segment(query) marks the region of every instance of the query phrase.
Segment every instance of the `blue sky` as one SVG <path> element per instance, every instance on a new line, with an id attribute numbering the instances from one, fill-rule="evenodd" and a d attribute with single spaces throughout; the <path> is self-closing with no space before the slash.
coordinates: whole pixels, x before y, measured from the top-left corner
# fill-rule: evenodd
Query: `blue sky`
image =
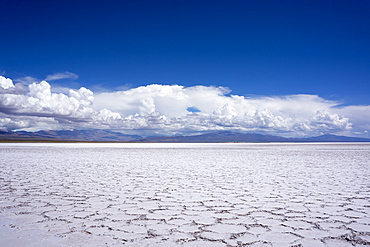
<path id="1" fill-rule="evenodd" d="M 310 95 L 329 102 L 328 109 L 318 108 L 315 112 L 324 110 L 343 118 L 349 118 L 352 127 L 340 131 L 363 133 L 368 128 L 367 115 L 362 117 L 360 129 L 355 116 L 355 123 L 351 122 L 353 115 L 359 114 L 359 108 L 352 112 L 342 107 L 370 106 L 370 31 L 370 1 L 175 1 L 141 1 L 27 1 L 3 0 L 0 4 L 2 10 L 0 49 L 0 75 L 24 86 L 30 97 L 28 84 L 47 79 L 53 93 L 66 93 L 68 89 L 78 90 L 81 86 L 91 90 L 95 95 L 94 110 L 108 109 L 124 118 L 136 113 L 133 108 L 109 107 L 123 101 L 101 103 L 115 97 L 105 97 L 106 93 L 123 92 L 154 84 L 183 86 L 185 90 L 199 85 L 211 89 L 225 86 L 229 91 L 223 91 L 222 97 L 236 95 L 254 100 L 273 97 L 281 99 L 297 95 Z M 158 101 L 151 88 L 147 89 L 151 92 L 145 97 L 152 98 L 155 110 L 148 112 L 164 113 L 159 111 Z M 263 104 L 259 108 L 267 109 L 275 116 L 280 116 L 286 119 L 293 116 L 278 113 Z M 239 117 L 246 114 L 236 109 L 236 113 L 227 113 Z M 192 101 L 186 107 L 201 108 Z M 10 114 L 2 117 L 14 119 Z M 131 104 L 143 104 L 134 100 Z M 26 128 L 38 127 L 31 124 Z M 3 108 L 11 107 L 3 104 Z"/>

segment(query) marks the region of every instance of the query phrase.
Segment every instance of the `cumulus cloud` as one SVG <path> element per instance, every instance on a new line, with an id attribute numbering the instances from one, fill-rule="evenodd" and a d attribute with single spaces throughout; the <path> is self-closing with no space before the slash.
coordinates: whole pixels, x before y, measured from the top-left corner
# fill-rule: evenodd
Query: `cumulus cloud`
<path id="1" fill-rule="evenodd" d="M 340 115 L 343 115 L 349 118 L 353 124 L 353 130 L 355 131 L 351 132 L 358 135 L 366 136 L 370 137 L 369 133 L 370 129 L 370 105 L 354 105 L 350 106 L 346 106 L 337 108 L 333 108 L 332 111 Z"/>
<path id="2" fill-rule="evenodd" d="M 0 76 L 0 94 L 21 94 L 25 93 L 26 88 L 25 87 L 22 83 L 16 83 L 15 85 L 11 79 Z"/>
<path id="3" fill-rule="evenodd" d="M 330 132 L 347 131 L 351 129 L 351 124 L 348 118 L 341 116 L 331 111 L 338 103 L 325 100 L 315 95 L 293 95 L 281 97 L 268 97 L 248 98 L 236 95 L 226 96 L 230 92 L 227 88 L 219 87 L 206 87 L 202 86 L 186 87 L 175 85 L 149 85 L 124 91 L 109 93 L 103 93 L 96 95 L 94 104 L 97 109 L 107 108 L 119 113 L 123 118 L 123 122 L 130 122 L 130 128 L 148 128 L 171 131 L 189 132 L 193 131 L 216 130 L 261 131 L 276 133 L 291 133 L 295 135 L 316 134 L 323 132 Z M 189 107 L 198 111 L 189 111 Z"/>
<path id="4" fill-rule="evenodd" d="M 338 102 L 326 100 L 316 95 L 292 95 L 277 97 L 247 97 L 236 95 L 229 95 L 230 90 L 223 87 L 212 87 L 200 86 L 186 87 L 178 85 L 162 85 L 154 84 L 115 92 L 95 94 L 90 90 L 83 87 L 78 90 L 70 90 L 65 93 L 53 93 L 50 85 L 47 81 L 36 82 L 29 84 L 26 92 L 22 94 L 9 93 L 11 89 L 15 87 L 11 79 L 0 77 L 0 90 L 4 90 L 0 95 L 0 128 L 13 129 L 73 129 L 92 128 L 122 130 L 128 133 L 151 134 L 192 134 L 200 131 L 227 130 L 260 132 L 290 136 L 317 135 L 324 133 L 349 133 L 359 131 L 352 126 L 360 126 L 359 130 L 365 132 L 369 126 L 370 116 L 360 118 L 355 116 L 364 111 L 369 111 L 369 106 L 340 108 Z"/>
<path id="5" fill-rule="evenodd" d="M 47 81 L 51 81 L 63 79 L 77 79 L 78 77 L 78 75 L 67 71 L 66 72 L 58 73 L 50 75 L 49 75 L 44 79 Z"/>
<path id="6" fill-rule="evenodd" d="M 99 128 L 99 124 L 104 124 L 112 119 L 118 119 L 120 116 L 106 109 L 97 112 L 93 107 L 94 96 L 92 91 L 83 87 L 78 90 L 69 90 L 68 95 L 60 93 L 52 93 L 50 84 L 44 80 L 39 83 L 35 82 L 28 86 L 28 92 L 24 94 L 16 94 L 6 93 L 0 94 L 0 111 L 2 114 L 0 123 L 2 128 L 12 129 L 27 128 L 33 128 L 40 125 L 52 123 L 57 129 L 70 128 L 77 128 L 90 127 L 95 125 Z M 10 81 L 5 79 L 0 76 L 0 81 L 2 81 L 1 88 L 6 89 L 12 88 Z"/>
<path id="7" fill-rule="evenodd" d="M 0 87 L 5 90 L 9 89 L 10 88 L 14 88 L 14 85 L 12 80 L 8 78 L 2 77 L 4 76 L 0 76 Z"/>

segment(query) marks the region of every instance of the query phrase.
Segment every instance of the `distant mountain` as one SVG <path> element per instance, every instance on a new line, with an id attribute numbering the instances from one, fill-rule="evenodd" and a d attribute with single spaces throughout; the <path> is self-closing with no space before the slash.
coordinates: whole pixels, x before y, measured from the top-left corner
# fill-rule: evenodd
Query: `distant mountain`
<path id="1" fill-rule="evenodd" d="M 242 133 L 227 131 L 219 131 L 197 135 L 187 136 L 164 136 L 144 138 L 136 135 L 128 135 L 116 132 L 105 130 L 94 130 L 50 131 L 27 132 L 25 131 L 11 132 L 13 131 L 0 130 L 0 140 L 7 141 L 88 141 L 111 142 L 148 142 L 153 143 L 157 142 L 162 143 L 213 143 L 236 142 L 262 143 L 265 142 L 370 142 L 370 139 L 366 138 L 347 137 L 343 136 L 329 135 L 324 135 L 315 137 L 303 138 L 286 138 L 277 136 L 252 133 Z"/>
<path id="2" fill-rule="evenodd" d="M 45 131 L 31 132 L 21 131 L 15 132 L 0 130 L 0 140 L 17 141 L 17 140 L 34 141 L 91 141 L 114 142 L 126 142 L 138 140 L 142 138 L 141 136 L 131 135 L 127 135 L 117 132 L 110 131 L 106 130 L 74 130 L 52 131 L 54 130 Z"/>
<path id="3" fill-rule="evenodd" d="M 368 138 L 362 138 L 352 137 L 340 136 L 332 135 L 326 134 L 328 135 L 322 135 L 320 136 L 307 138 L 303 139 L 304 141 L 309 142 L 370 142 L 370 139 Z"/>
<path id="4" fill-rule="evenodd" d="M 290 140 L 282 137 L 269 135 L 265 135 L 252 133 L 247 133 L 247 134 L 235 132 L 227 131 L 218 131 L 216 132 L 208 133 L 199 135 L 185 136 L 167 136 L 153 137 L 140 140 L 142 142 L 180 142 L 187 143 L 185 142 L 194 143 L 210 143 L 231 142 L 285 142 Z"/>
<path id="5" fill-rule="evenodd" d="M 332 135 L 324 135 L 316 137 L 304 138 L 286 138 L 277 136 L 252 133 L 242 133 L 227 131 L 218 131 L 216 132 L 208 133 L 199 135 L 187 136 L 167 136 L 147 138 L 140 140 L 142 142 L 169 142 L 192 143 L 210 143 L 233 142 L 370 142 L 370 139 L 364 138 L 349 137 Z"/>

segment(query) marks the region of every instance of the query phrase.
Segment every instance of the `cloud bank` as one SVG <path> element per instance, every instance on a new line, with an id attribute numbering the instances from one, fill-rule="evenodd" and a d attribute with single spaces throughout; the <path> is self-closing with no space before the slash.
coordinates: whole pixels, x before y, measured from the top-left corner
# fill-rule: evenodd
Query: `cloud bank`
<path id="1" fill-rule="evenodd" d="M 223 87 L 212 87 L 200 86 L 186 87 L 178 85 L 148 85 L 123 91 L 95 94 L 90 90 L 83 87 L 77 90 L 70 89 L 68 93 L 52 93 L 50 84 L 45 81 L 31 83 L 25 92 L 15 90 L 16 87 L 11 79 L 0 76 L 0 128 L 13 130 L 66 129 L 78 129 L 91 128 L 119 130 L 123 132 L 146 135 L 161 134 L 192 134 L 202 131 L 227 130 L 261 132 L 286 136 L 306 136 L 333 133 L 351 135 L 367 133 L 370 123 L 370 106 L 354 106 L 340 107 L 338 102 L 326 100 L 316 95 L 293 95 L 274 97 L 247 97 L 229 94 L 230 90 Z M 357 117 L 363 113 L 366 117 Z"/>

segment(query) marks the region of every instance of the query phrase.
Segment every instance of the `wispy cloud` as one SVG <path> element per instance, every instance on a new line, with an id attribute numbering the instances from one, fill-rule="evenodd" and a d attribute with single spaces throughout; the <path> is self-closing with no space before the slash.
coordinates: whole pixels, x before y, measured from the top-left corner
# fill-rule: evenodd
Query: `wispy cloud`
<path id="1" fill-rule="evenodd" d="M 112 129 L 138 133 L 183 134 L 192 134 L 200 131 L 223 130 L 250 131 L 292 136 L 317 135 L 324 133 L 332 133 L 347 134 L 366 133 L 370 125 L 369 113 L 370 106 L 350 106 L 339 108 L 340 102 L 333 101 L 324 99 L 316 95 L 291 95 L 275 97 L 247 97 L 235 95 L 229 95 L 230 90 L 220 87 L 197 86 L 187 87 L 176 85 L 149 85 L 115 92 L 94 94 L 91 90 L 82 87 L 78 90 L 70 89 L 61 93 L 53 93 L 50 84 L 46 81 L 30 83 L 27 92 L 20 94 L 13 94 L 9 91 L 15 86 L 10 78 L 0 77 L 0 88 L 3 92 L 0 96 L 0 128 L 13 129 L 76 129 L 91 128 Z"/>
<path id="2" fill-rule="evenodd" d="M 63 79 L 77 79 L 78 77 L 78 75 L 77 74 L 66 71 L 66 72 L 57 73 L 55 74 L 49 75 L 44 79 L 47 81 L 51 81 Z"/>
<path id="3" fill-rule="evenodd" d="M 28 85 L 34 82 L 38 82 L 39 80 L 36 78 L 29 76 L 24 76 L 26 77 L 21 77 L 14 80 L 15 81 L 19 83 L 21 83 L 25 85 Z"/>

